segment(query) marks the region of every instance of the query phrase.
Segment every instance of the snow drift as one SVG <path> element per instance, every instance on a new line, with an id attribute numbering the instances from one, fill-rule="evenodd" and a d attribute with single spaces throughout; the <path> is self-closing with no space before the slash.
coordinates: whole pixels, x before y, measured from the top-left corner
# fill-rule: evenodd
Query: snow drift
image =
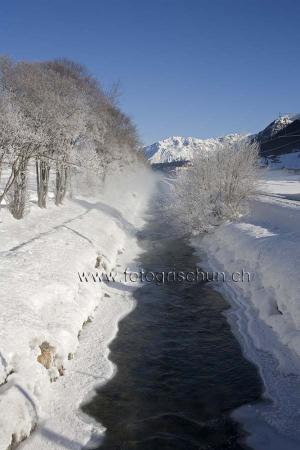
<path id="1" fill-rule="evenodd" d="M 123 252 L 127 240 L 135 234 L 137 215 L 145 206 L 149 189 L 153 186 L 152 175 L 141 169 L 139 174 L 128 174 L 108 182 L 105 192 L 98 198 L 78 197 L 68 200 L 64 206 L 59 208 L 52 205 L 45 211 L 32 205 L 30 213 L 21 221 L 16 221 L 5 211 L 1 211 L 0 236 L 0 269 L 2 275 L 0 281 L 1 300 L 0 373 L 1 380 L 0 395 L 0 406 L 3 413 L 0 419 L 0 449 L 5 450 L 28 436 L 45 413 L 42 409 L 57 379 L 67 370 L 78 346 L 78 336 L 84 323 L 90 320 L 95 308 L 106 302 L 104 296 L 106 289 L 104 284 L 80 283 L 78 273 L 95 271 L 96 259 L 100 264 L 99 270 L 109 271 L 115 267 L 118 254 Z M 105 321 L 105 308 L 102 312 Z"/>
<path id="2" fill-rule="evenodd" d="M 300 273 L 298 269 L 300 262 L 299 226 L 300 220 L 300 206 L 298 199 L 300 192 L 299 176 L 283 171 L 267 171 L 261 179 L 261 194 L 251 201 L 249 214 L 244 216 L 236 223 L 228 223 L 223 225 L 214 233 L 203 238 L 198 245 L 207 255 L 209 260 L 213 260 L 218 267 L 213 269 L 223 269 L 229 272 L 237 271 L 242 268 L 253 275 L 250 283 L 231 283 L 234 289 L 243 292 L 243 296 L 254 304 L 262 321 L 272 328 L 281 342 L 287 346 L 300 357 L 300 310 L 298 289 L 300 282 Z"/>

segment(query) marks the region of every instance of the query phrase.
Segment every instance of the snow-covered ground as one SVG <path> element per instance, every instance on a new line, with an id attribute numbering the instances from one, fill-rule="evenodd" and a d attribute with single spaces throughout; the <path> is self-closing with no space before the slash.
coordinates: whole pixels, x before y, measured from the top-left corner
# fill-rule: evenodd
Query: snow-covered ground
<path id="1" fill-rule="evenodd" d="M 0 450 L 30 435 L 20 447 L 27 450 L 48 449 L 78 449 L 103 435 L 103 429 L 80 412 L 80 403 L 93 393 L 93 388 L 111 377 L 115 369 L 108 359 L 108 344 L 117 332 L 118 321 L 134 307 L 130 286 L 119 283 L 80 282 L 78 273 L 94 272 L 97 258 L 100 265 L 97 272 L 121 271 L 132 263 L 139 250 L 135 235 L 142 222 L 140 218 L 154 183 L 152 176 L 144 172 L 138 178 L 111 180 L 102 195 L 70 198 L 63 207 L 56 208 L 51 202 L 47 210 L 41 210 L 32 202 L 30 212 L 22 221 L 16 221 L 3 209 L 0 214 L 0 290 L 1 294 L 0 313 L 1 326 L 0 335 L 0 407 L 5 413 L 0 416 Z M 260 192 L 250 205 L 250 211 L 237 223 L 226 223 L 214 233 L 193 241 L 201 256 L 203 269 L 225 271 L 228 275 L 243 270 L 251 273 L 251 281 L 230 282 L 216 285 L 227 297 L 233 306 L 227 314 L 233 330 L 240 340 L 246 355 L 258 365 L 265 387 L 265 396 L 273 401 L 240 409 L 234 414 L 251 434 L 248 439 L 255 449 L 298 449 L 300 444 L 300 300 L 298 290 L 300 282 L 300 175 L 287 170 L 261 169 Z M 37 359 L 51 366 L 46 369 Z M 299 156 L 293 154 L 290 158 L 295 162 Z"/>
<path id="2" fill-rule="evenodd" d="M 103 382 L 112 375 L 114 368 L 107 358 L 108 352 L 107 345 L 117 332 L 117 323 L 134 305 L 129 286 L 125 286 L 120 283 L 80 282 L 78 273 L 96 272 L 95 264 L 98 257 L 98 273 L 121 270 L 134 258 L 138 251 L 135 234 L 142 222 L 140 218 L 154 183 L 151 174 L 144 172 L 127 179 L 123 176 L 110 182 L 101 196 L 93 197 L 77 197 L 67 200 L 64 206 L 59 208 L 50 204 L 48 210 L 41 210 L 32 204 L 30 213 L 21 221 L 14 220 L 5 210 L 1 210 L 0 237 L 0 290 L 1 294 L 0 363 L 1 384 L 0 389 L 0 449 L 6 450 L 9 446 L 28 436 L 36 426 L 36 430 L 21 446 L 27 449 L 50 449 L 71 448 L 78 449 L 103 431 L 80 413 L 79 405 L 96 385 Z M 93 321 L 82 329 L 83 323 Z"/>
<path id="3" fill-rule="evenodd" d="M 259 312 L 260 317 L 276 332 L 282 341 L 300 356 L 300 299 L 299 295 L 300 275 L 299 267 L 300 263 L 300 175 L 290 174 L 285 171 L 264 171 L 261 181 L 260 189 L 261 193 L 251 202 L 249 213 L 238 222 L 225 224 L 212 235 L 202 239 L 202 247 L 205 251 L 226 268 L 226 272 L 231 272 L 244 270 L 251 273 L 252 281 L 236 284 L 249 296 Z"/>
<path id="4" fill-rule="evenodd" d="M 271 156 L 267 158 L 265 158 L 269 168 L 274 169 L 288 169 L 292 171 L 294 170 L 298 171 L 300 168 L 300 154 L 299 150 L 296 150 L 296 151 L 289 153 L 284 154 L 275 156 Z"/>
<path id="5" fill-rule="evenodd" d="M 239 338 L 245 353 L 258 365 L 265 387 L 265 397 L 272 399 L 271 403 L 243 408 L 236 413 L 236 417 L 244 422 L 246 429 L 252 433 L 248 439 L 255 449 L 298 449 L 300 445 L 300 299 L 299 291 L 300 275 L 300 175 L 286 170 L 261 170 L 260 185 L 260 194 L 250 203 L 250 211 L 237 223 L 224 224 L 214 233 L 193 242 L 201 255 L 202 267 L 217 271 L 226 271 L 228 282 L 215 285 L 227 296 L 233 307 L 228 313 L 228 317 L 234 331 Z M 244 271 L 251 274 L 250 283 L 245 275 L 244 281 L 232 282 L 232 273 Z"/>

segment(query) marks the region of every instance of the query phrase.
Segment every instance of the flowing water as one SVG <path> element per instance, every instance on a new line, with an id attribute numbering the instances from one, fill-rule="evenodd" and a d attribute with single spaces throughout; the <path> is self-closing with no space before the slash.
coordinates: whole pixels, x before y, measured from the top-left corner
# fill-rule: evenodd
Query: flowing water
<path id="1" fill-rule="evenodd" d="M 98 390 L 97 395 L 83 407 L 84 412 L 92 416 L 103 424 L 107 430 L 102 444 L 99 448 L 105 450 L 208 450 L 243 449 L 247 448 L 243 442 L 243 432 L 239 425 L 230 418 L 231 411 L 239 406 L 259 400 L 263 389 L 256 368 L 243 357 L 240 346 L 233 335 L 223 313 L 228 306 L 220 294 L 214 291 L 208 282 L 175 282 L 171 280 L 164 283 L 145 283 L 133 293 L 138 306 L 120 323 L 118 335 L 110 346 L 110 358 L 118 367 L 117 373 L 108 383 Z M 173 270 L 194 271 L 198 260 L 188 242 L 181 238 L 171 236 L 159 212 L 154 208 L 139 236 L 140 244 L 144 251 L 138 262 L 144 270 L 156 272 Z"/>

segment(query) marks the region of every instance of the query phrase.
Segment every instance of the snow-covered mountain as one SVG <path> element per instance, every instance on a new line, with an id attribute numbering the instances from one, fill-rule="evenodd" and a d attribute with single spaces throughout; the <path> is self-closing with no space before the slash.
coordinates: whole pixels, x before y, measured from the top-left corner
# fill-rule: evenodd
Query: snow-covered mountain
<path id="1" fill-rule="evenodd" d="M 144 148 L 145 155 L 151 164 L 157 164 L 174 162 L 179 161 L 188 161 L 192 160 L 195 154 L 204 150 L 214 150 L 219 143 L 227 142 L 232 143 L 246 136 L 239 134 L 230 134 L 223 137 L 204 139 L 174 136 L 164 139 Z M 294 115 L 287 115 L 279 117 L 258 133 L 248 137 L 250 141 L 256 141 L 260 144 L 260 148 L 262 156 L 277 155 L 293 152 L 300 149 L 300 140 L 298 137 L 300 130 L 300 114 Z"/>
<path id="2" fill-rule="evenodd" d="M 231 134 L 223 137 L 203 139 L 188 137 L 184 137 L 172 136 L 144 148 L 145 157 L 150 161 L 151 164 L 163 163 L 167 163 L 175 161 L 184 161 L 193 159 L 194 154 L 203 150 L 213 150 L 217 144 L 227 142 L 233 142 L 241 139 L 242 135 L 236 134 Z"/>
<path id="3" fill-rule="evenodd" d="M 289 117 L 291 116 L 285 115 L 287 116 L 282 116 L 278 118 L 272 122 L 264 129 L 256 135 L 256 139 L 261 142 L 268 140 L 274 136 L 279 132 L 285 128 L 294 121 L 296 117 L 294 118 Z"/>
<path id="4" fill-rule="evenodd" d="M 300 115 L 296 115 L 292 117 L 285 116 L 274 121 L 263 130 L 255 136 L 256 141 L 259 142 L 260 146 L 261 155 L 267 157 L 276 155 L 277 156 L 299 151 L 300 151 Z"/>

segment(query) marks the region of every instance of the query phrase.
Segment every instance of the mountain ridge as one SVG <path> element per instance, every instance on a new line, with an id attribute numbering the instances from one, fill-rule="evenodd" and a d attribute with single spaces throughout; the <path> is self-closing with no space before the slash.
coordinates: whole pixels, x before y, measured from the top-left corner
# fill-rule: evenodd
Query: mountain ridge
<path id="1" fill-rule="evenodd" d="M 278 154 L 285 153 L 300 149 L 300 138 L 297 143 L 292 138 L 297 131 L 300 136 L 300 115 L 293 116 L 285 115 L 274 120 L 258 133 L 250 135 L 242 134 L 229 134 L 224 136 L 204 139 L 193 137 L 171 136 L 144 147 L 144 153 L 147 160 L 152 164 L 162 164 L 192 160 L 195 154 L 202 151 L 212 151 L 221 143 L 233 143 L 243 138 L 247 138 L 253 142 L 255 141 L 259 143 L 262 156 L 268 156 L 274 153 Z M 294 149 L 292 144 L 296 144 Z"/>
<path id="2" fill-rule="evenodd" d="M 152 164 L 171 163 L 169 162 L 189 160 L 193 159 L 194 153 L 203 150 L 213 150 L 219 143 L 230 142 L 234 142 L 240 139 L 244 135 L 234 134 L 229 134 L 225 136 L 214 138 L 203 139 L 191 137 L 173 136 L 164 139 L 154 143 L 154 144 L 144 147 L 144 152 L 147 160 Z"/>

